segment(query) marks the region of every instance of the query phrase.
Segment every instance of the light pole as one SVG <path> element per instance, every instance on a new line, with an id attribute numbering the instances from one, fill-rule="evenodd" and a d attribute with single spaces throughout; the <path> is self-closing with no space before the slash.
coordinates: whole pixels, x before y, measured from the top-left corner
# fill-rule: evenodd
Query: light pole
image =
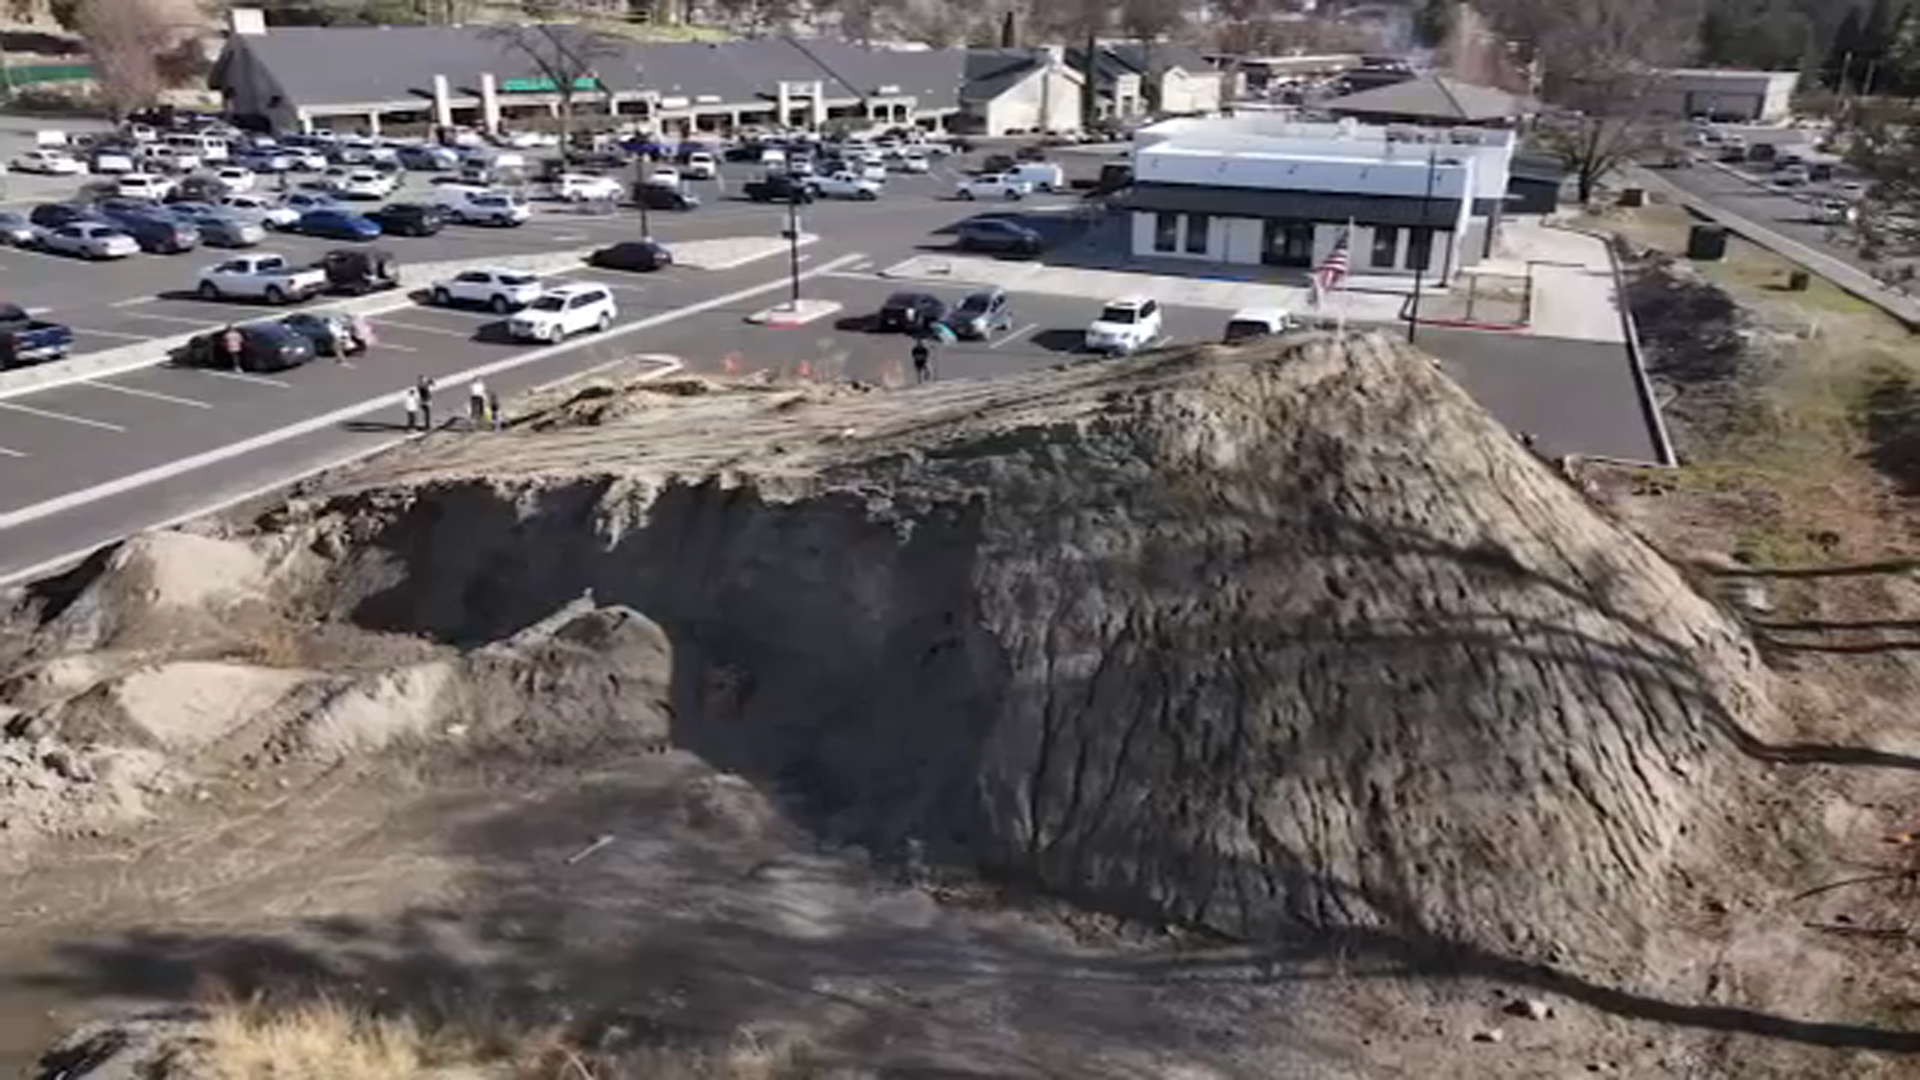
<path id="1" fill-rule="evenodd" d="M 797 312 L 800 299 L 799 253 L 798 246 L 799 224 L 798 214 L 799 196 L 797 191 L 789 191 L 788 200 L 789 211 L 788 234 L 790 245 L 790 307 Z"/>
<path id="2" fill-rule="evenodd" d="M 635 161 L 635 178 L 633 188 L 633 197 L 639 211 L 642 240 L 651 240 L 649 210 L 646 195 L 648 160 L 645 154 L 640 154 Z"/>
<path id="3" fill-rule="evenodd" d="M 1414 286 L 1409 313 L 1407 340 L 1410 344 L 1415 341 L 1418 324 L 1424 272 L 1432 253 L 1432 232 L 1427 220 L 1432 197 L 1437 163 L 1437 150 L 1430 148 L 1425 181 L 1425 188 L 1420 206 L 1419 223 L 1413 236 L 1418 237 L 1424 234 L 1426 238 L 1425 249 L 1411 254 L 1416 254 Z M 1471 192 L 1465 192 L 1464 197 L 1471 198 Z"/>

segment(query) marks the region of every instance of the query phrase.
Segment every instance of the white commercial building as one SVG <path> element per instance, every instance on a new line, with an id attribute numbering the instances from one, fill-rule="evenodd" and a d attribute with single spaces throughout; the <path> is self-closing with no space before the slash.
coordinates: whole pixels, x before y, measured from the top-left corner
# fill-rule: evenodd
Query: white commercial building
<path id="1" fill-rule="evenodd" d="M 1224 120 L 1175 120 L 1143 129 L 1135 139 L 1133 187 L 1120 203 L 1132 212 L 1132 250 L 1137 257 L 1310 269 L 1317 266 L 1351 224 L 1350 257 L 1353 274 L 1400 276 L 1422 271 L 1441 284 L 1488 254 L 1502 217 L 1514 144 L 1510 130 L 1373 127 L 1352 123 L 1297 123 L 1255 114 Z"/>
<path id="2" fill-rule="evenodd" d="M 1799 72 L 1722 69 L 1674 69 L 1663 72 L 1651 103 L 1654 111 L 1673 116 L 1706 116 L 1714 120 L 1780 122 L 1790 117 L 1791 99 L 1797 88 Z"/>

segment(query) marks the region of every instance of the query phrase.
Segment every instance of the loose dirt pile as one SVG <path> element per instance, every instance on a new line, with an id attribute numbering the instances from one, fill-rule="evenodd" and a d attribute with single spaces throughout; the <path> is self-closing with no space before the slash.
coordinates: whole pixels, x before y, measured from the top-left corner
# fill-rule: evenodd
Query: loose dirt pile
<path id="1" fill-rule="evenodd" d="M 686 384 L 594 390 L 554 404 L 522 433 L 419 443 L 220 535 L 149 537 L 22 602 L 12 733 L 54 743 L 156 754 L 182 776 L 212 763 L 337 761 L 387 744 L 489 746 L 566 761 L 605 746 L 670 742 L 737 776 L 689 790 L 678 815 L 752 835 L 770 797 L 817 836 L 901 862 L 982 868 L 1103 910 L 1257 942 L 1311 928 L 1371 947 L 1661 984 L 1681 978 L 1695 876 L 1721 856 L 1730 800 L 1754 778 L 1746 755 L 1770 733 L 1763 672 L 1743 630 L 1651 549 L 1604 518 L 1422 358 L 1383 338 L 1309 340 L 1244 350 L 1210 348 L 907 393 Z M 175 544 L 203 571 L 177 573 Z"/>

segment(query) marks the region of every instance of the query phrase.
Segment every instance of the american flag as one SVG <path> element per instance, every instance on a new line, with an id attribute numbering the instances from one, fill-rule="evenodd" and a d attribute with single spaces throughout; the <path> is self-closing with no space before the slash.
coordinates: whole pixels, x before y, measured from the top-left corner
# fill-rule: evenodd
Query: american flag
<path id="1" fill-rule="evenodd" d="M 1323 293 L 1338 286 L 1348 274 L 1350 263 L 1350 241 L 1351 226 L 1343 230 L 1336 240 L 1334 245 L 1315 270 L 1315 284 Z"/>

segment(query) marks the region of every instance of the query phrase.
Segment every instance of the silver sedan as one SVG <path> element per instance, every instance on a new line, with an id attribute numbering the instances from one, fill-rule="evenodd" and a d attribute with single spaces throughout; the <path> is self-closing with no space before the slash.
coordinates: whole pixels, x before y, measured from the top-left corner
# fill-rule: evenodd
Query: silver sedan
<path id="1" fill-rule="evenodd" d="M 134 238 L 112 226 L 95 222 L 75 222 L 64 226 L 43 230 L 39 237 L 39 243 L 45 250 L 92 259 L 124 258 L 139 253 L 140 249 Z"/>
<path id="2" fill-rule="evenodd" d="M 199 229 L 205 243 L 211 246 L 233 248 L 251 247 L 263 242 L 267 234 L 263 224 L 240 214 L 207 204 L 187 203 L 176 205 L 172 211 L 174 217 Z"/>

